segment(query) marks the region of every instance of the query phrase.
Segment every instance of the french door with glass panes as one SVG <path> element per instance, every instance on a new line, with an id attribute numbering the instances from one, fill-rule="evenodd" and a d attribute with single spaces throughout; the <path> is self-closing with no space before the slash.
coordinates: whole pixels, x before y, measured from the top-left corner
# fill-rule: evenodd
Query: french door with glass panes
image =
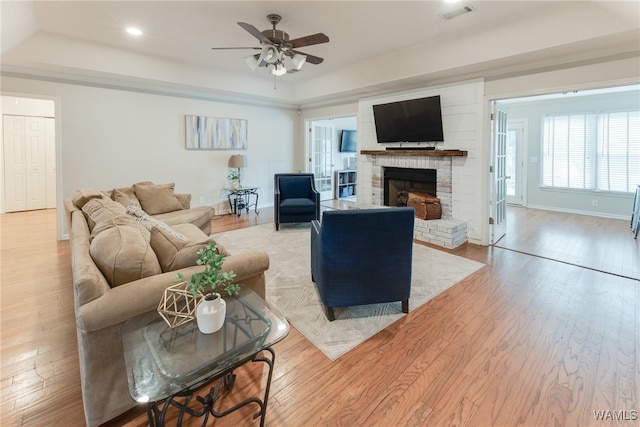
<path id="1" fill-rule="evenodd" d="M 491 123 L 492 127 L 491 138 L 492 143 L 491 148 L 492 153 L 490 173 L 491 177 L 490 208 L 490 244 L 493 245 L 499 241 L 506 233 L 507 218 L 506 205 L 506 196 L 507 176 L 506 172 L 507 146 L 507 111 L 506 107 L 494 101 L 492 103 Z"/>
<path id="2" fill-rule="evenodd" d="M 310 128 L 310 170 L 315 176 L 315 184 L 316 188 L 320 193 L 321 200 L 328 200 L 333 198 L 333 165 L 332 161 L 333 151 L 333 142 L 334 128 L 330 126 L 312 124 Z"/>
<path id="3" fill-rule="evenodd" d="M 525 134 L 526 128 L 524 120 L 508 120 L 508 129 L 506 143 L 506 200 L 508 204 L 521 205 L 525 205 L 524 182 L 523 177 L 527 175 L 524 174 L 525 162 L 526 143 Z"/>

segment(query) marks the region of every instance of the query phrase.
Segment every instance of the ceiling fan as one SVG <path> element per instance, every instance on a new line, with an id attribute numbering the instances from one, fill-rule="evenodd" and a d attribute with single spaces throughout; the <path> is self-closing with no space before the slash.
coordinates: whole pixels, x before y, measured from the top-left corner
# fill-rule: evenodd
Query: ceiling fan
<path id="1" fill-rule="evenodd" d="M 330 42 L 329 38 L 323 33 L 318 33 L 290 40 L 289 36 L 286 32 L 276 29 L 276 25 L 280 22 L 282 16 L 275 14 L 268 14 L 267 19 L 272 25 L 272 29 L 260 31 L 253 25 L 243 22 L 237 22 L 240 26 L 260 41 L 261 47 L 214 47 L 213 50 L 232 49 L 249 49 L 260 50 L 260 53 L 248 56 L 244 59 L 253 70 L 259 67 L 266 67 L 273 75 L 278 76 L 299 71 L 305 63 L 318 64 L 322 63 L 324 59 L 319 57 L 298 51 L 297 48 Z M 285 58 L 290 58 L 290 64 L 285 64 Z"/>

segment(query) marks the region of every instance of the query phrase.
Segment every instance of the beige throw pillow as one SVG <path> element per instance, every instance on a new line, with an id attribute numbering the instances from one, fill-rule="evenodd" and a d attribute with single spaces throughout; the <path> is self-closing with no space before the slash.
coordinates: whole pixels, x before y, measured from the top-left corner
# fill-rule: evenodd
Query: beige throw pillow
<path id="1" fill-rule="evenodd" d="M 90 239 L 92 239 L 102 232 L 111 228 L 119 226 L 139 226 L 129 215 L 123 214 L 117 214 L 112 217 L 108 219 L 101 221 L 94 226 L 92 231 Z M 147 234 L 149 233 L 146 229 L 142 228 Z"/>
<path id="2" fill-rule="evenodd" d="M 197 265 L 196 260 L 200 257 L 197 253 L 199 249 L 204 248 L 211 242 L 216 243 L 212 238 L 208 237 L 195 241 L 191 241 L 177 238 L 173 235 L 165 230 L 154 227 L 151 231 L 150 243 L 157 257 L 163 272 L 173 271 L 188 267 Z M 218 251 L 221 255 L 226 256 L 228 252 L 220 245 L 218 245 Z"/>
<path id="3" fill-rule="evenodd" d="M 133 203 L 140 207 L 140 203 L 132 189 L 128 194 L 124 192 L 119 189 L 114 189 L 111 196 L 113 200 L 119 203 L 125 207 L 126 207 L 131 203 Z"/>
<path id="4" fill-rule="evenodd" d="M 111 199 L 121 204 L 125 207 L 131 202 L 136 204 L 140 207 L 140 202 L 137 197 L 133 187 L 124 187 L 118 188 L 113 189 Z"/>
<path id="5" fill-rule="evenodd" d="M 75 191 L 72 196 L 72 201 L 74 205 L 80 209 L 82 209 L 85 204 L 92 199 L 97 198 L 101 198 L 105 195 L 103 193 L 94 189 L 86 188 L 84 189 L 80 189 Z"/>
<path id="6" fill-rule="evenodd" d="M 89 230 L 92 231 L 96 225 L 101 222 L 111 220 L 114 216 L 126 214 L 126 209 L 121 205 L 106 197 L 95 198 L 88 201 L 82 208 L 83 213 L 87 219 Z"/>
<path id="7" fill-rule="evenodd" d="M 182 205 L 175 195 L 174 190 L 175 183 L 171 183 L 160 185 L 152 184 L 134 184 L 134 190 L 143 210 L 150 215 L 153 215 L 170 212 L 183 209 Z"/>
<path id="8" fill-rule="evenodd" d="M 113 287 L 158 274 L 162 272 L 156 256 L 150 245 L 145 239 L 139 227 L 123 225 L 110 228 L 103 231 L 94 238 L 90 245 L 90 255 L 108 282 Z"/>

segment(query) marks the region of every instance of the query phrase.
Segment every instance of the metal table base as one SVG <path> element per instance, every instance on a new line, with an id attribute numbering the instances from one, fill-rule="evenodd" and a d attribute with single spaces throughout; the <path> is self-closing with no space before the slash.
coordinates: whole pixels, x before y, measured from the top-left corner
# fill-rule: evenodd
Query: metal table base
<path id="1" fill-rule="evenodd" d="M 259 406 L 259 411 L 254 415 L 254 419 L 260 418 L 260 427 L 264 426 L 265 417 L 275 358 L 275 352 L 270 346 L 241 361 L 222 372 L 214 376 L 206 378 L 200 382 L 160 402 L 149 402 L 147 408 L 148 421 L 151 427 L 161 427 L 165 425 L 165 419 L 168 410 L 172 407 L 179 409 L 176 426 L 181 426 L 185 417 L 203 418 L 202 427 L 206 426 L 210 415 L 216 418 L 221 418 L 243 407 L 254 403 Z M 223 385 L 228 391 L 233 388 L 237 376 L 232 371 L 248 362 L 261 362 L 268 365 L 268 375 L 263 398 L 253 397 L 249 398 L 225 410 L 219 411 L 214 407 L 220 396 L 220 390 Z M 205 396 L 195 396 L 200 408 L 196 409 L 188 406 L 192 403 L 194 393 L 208 386 L 215 382 Z M 176 398 L 184 398 L 181 402 Z"/>

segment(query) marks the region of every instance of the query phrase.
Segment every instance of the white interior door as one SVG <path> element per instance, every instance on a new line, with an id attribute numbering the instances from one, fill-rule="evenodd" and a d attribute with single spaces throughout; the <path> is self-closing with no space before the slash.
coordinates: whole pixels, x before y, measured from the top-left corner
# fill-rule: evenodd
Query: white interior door
<path id="1" fill-rule="evenodd" d="M 26 145 L 26 154 L 27 172 L 26 176 L 27 192 L 27 210 L 42 209 L 46 208 L 46 183 L 47 179 L 46 170 L 46 156 L 45 119 L 38 117 L 25 117 Z"/>
<path id="2" fill-rule="evenodd" d="M 3 116 L 4 142 L 5 202 L 5 208 L 7 212 L 21 211 L 27 209 L 26 195 L 26 173 L 27 169 L 26 160 L 26 139 L 24 118 L 16 116 Z"/>
<path id="3" fill-rule="evenodd" d="M 310 130 L 311 135 L 310 146 L 310 167 L 311 171 L 315 176 L 315 184 L 316 188 L 320 193 L 321 200 L 328 200 L 333 198 L 333 142 L 334 128 L 330 126 L 312 124 Z"/>
<path id="4" fill-rule="evenodd" d="M 3 116 L 4 132 L 4 143 L 5 155 L 4 159 L 5 173 L 5 206 L 6 212 L 10 212 L 26 210 L 42 209 L 47 207 L 47 184 L 45 119 L 41 117 Z"/>
<path id="5" fill-rule="evenodd" d="M 501 105 L 496 102 L 492 102 L 492 164 L 491 168 L 492 180 L 491 205 L 490 236 L 491 244 L 498 242 L 506 233 L 507 218 L 506 211 L 506 198 L 507 176 L 506 172 L 507 156 L 507 111 L 506 107 Z"/>

